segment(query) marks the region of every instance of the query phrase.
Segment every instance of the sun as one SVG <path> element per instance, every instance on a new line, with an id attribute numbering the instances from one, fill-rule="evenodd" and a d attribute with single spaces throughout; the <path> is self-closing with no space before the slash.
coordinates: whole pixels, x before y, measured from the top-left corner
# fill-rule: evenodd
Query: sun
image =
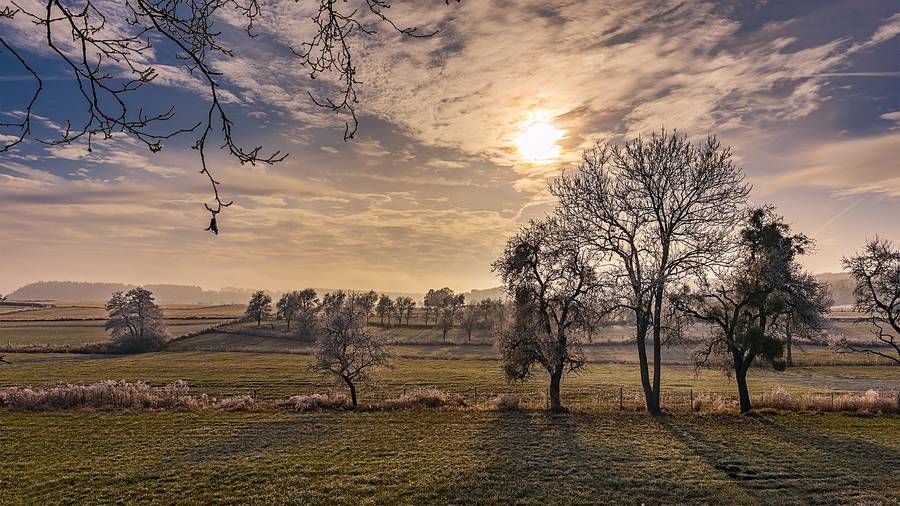
<path id="1" fill-rule="evenodd" d="M 522 125 L 519 134 L 514 141 L 519 153 L 523 158 L 532 163 L 549 163 L 560 157 L 561 149 L 557 142 L 564 137 L 565 131 L 558 128 L 551 122 L 551 116 L 547 113 L 540 112 L 532 114 Z"/>

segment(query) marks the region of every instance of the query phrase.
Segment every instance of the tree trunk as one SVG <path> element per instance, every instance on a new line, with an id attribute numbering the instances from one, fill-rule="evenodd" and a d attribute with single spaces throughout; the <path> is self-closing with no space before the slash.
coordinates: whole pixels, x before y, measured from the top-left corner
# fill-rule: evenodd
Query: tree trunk
<path id="1" fill-rule="evenodd" d="M 746 378 L 749 367 L 744 367 L 741 365 L 736 368 L 736 378 L 738 389 L 740 404 L 740 410 L 742 414 L 749 412 L 752 409 L 750 397 Z"/>
<path id="2" fill-rule="evenodd" d="M 561 402 L 560 388 L 563 369 L 563 366 L 558 366 L 557 369 L 550 374 L 550 384 L 549 388 L 550 408 L 551 412 L 564 412 Z"/>
<path id="3" fill-rule="evenodd" d="M 635 315 L 638 320 L 636 324 L 636 336 L 638 351 L 641 381 L 644 392 L 647 411 L 653 415 L 659 412 L 658 405 L 655 401 L 650 381 L 646 348 L 646 335 L 648 330 L 648 326 L 646 320 L 640 321 L 641 317 Z"/>
<path id="4" fill-rule="evenodd" d="M 258 327 L 258 328 L 261 327 L 261 317 L 257 317 Z"/>
<path id="5" fill-rule="evenodd" d="M 786 330 L 786 367 L 793 367 L 792 354 L 792 336 L 789 324 Z"/>
<path id="6" fill-rule="evenodd" d="M 350 380 L 345 378 L 345 381 L 350 391 L 351 397 L 351 404 L 353 408 L 357 407 L 357 394 L 355 385 Z"/>
<path id="7" fill-rule="evenodd" d="M 654 374 L 652 391 L 654 411 L 650 411 L 653 415 L 661 412 L 660 394 L 661 390 L 661 332 L 662 326 L 661 317 L 663 297 L 664 293 L 662 284 L 657 290 L 655 295 L 653 323 L 653 345 L 654 363 L 653 370 Z"/>
<path id="8" fill-rule="evenodd" d="M 287 325 L 287 330 L 290 331 L 290 325 L 291 321 L 290 319 L 286 319 Z"/>

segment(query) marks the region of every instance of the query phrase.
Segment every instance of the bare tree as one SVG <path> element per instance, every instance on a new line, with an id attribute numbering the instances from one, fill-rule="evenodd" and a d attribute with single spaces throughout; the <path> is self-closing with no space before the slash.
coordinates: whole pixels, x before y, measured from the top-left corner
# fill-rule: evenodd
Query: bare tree
<path id="1" fill-rule="evenodd" d="M 604 257 L 604 268 L 614 277 L 622 295 L 619 306 L 634 312 L 641 380 L 648 412 L 660 413 L 661 363 L 664 303 L 668 287 L 697 271 L 719 262 L 728 243 L 725 239 L 740 221 L 742 210 L 750 191 L 741 170 L 732 163 L 731 149 L 722 147 L 715 137 L 694 145 L 681 135 L 663 131 L 646 138 L 640 137 L 621 146 L 600 144 L 585 152 L 580 169 L 563 175 L 551 184 L 551 191 L 560 201 L 559 211 L 573 235 Z M 646 344 L 648 333 L 652 336 L 653 376 L 650 377 Z"/>
<path id="2" fill-rule="evenodd" d="M 223 103 L 223 74 L 212 69 L 216 58 L 234 56 L 216 22 L 226 17 L 240 20 L 249 38 L 257 35 L 253 28 L 263 13 L 257 0 L 128 0 L 122 4 L 52 0 L 34 9 L 27 3 L 10 0 L 10 5 L 0 6 L 0 22 L 12 24 L 22 17 L 28 22 L 17 24 L 24 31 L 31 30 L 46 43 L 50 57 L 62 63 L 78 91 L 83 113 L 78 117 L 54 117 L 53 122 L 66 125 L 61 134 L 47 138 L 35 133 L 35 120 L 43 119 L 37 112 L 46 84 L 37 71 L 34 60 L 5 35 L 0 37 L 0 51 L 10 54 L 6 65 L 17 65 L 33 79 L 33 93 L 20 107 L 7 111 L 15 121 L 0 123 L 0 134 L 14 139 L 0 143 L 0 152 L 8 151 L 30 137 L 44 144 L 58 145 L 84 140 L 90 152 L 96 138 L 108 139 L 117 134 L 124 134 L 146 145 L 151 152 L 161 151 L 163 142 L 180 134 L 195 133 L 193 148 L 199 152 L 200 172 L 209 179 L 214 201 L 205 205 L 211 216 L 207 230 L 218 234 L 217 215 L 232 203 L 220 197 L 218 181 L 213 177 L 206 155 L 207 142 L 218 136 L 224 149 L 241 164 L 275 164 L 288 156 L 279 152 L 263 155 L 261 147 L 242 148 L 233 137 L 233 121 Z M 350 43 L 355 34 L 372 35 L 378 23 L 407 37 L 428 37 L 435 33 L 397 26 L 387 15 L 391 0 L 362 0 L 351 2 L 344 0 L 305 0 L 302 5 L 313 4 L 315 13 L 310 19 L 316 28 L 310 38 L 289 49 L 313 80 L 321 75 L 336 77 L 336 97 L 309 97 L 316 105 L 349 117 L 345 123 L 344 140 L 352 139 L 357 129 L 357 65 Z M 209 91 L 207 110 L 183 126 L 167 126 L 175 116 L 174 104 L 149 113 L 139 103 L 149 97 L 145 85 L 159 79 L 158 67 L 168 61 L 176 62 L 192 76 L 198 76 Z"/>
<path id="3" fill-rule="evenodd" d="M 397 324 L 401 326 L 404 316 L 408 327 L 409 321 L 412 311 L 415 306 L 415 302 L 410 297 L 402 296 L 398 296 L 395 301 L 395 315 L 397 318 Z"/>
<path id="4" fill-rule="evenodd" d="M 287 330 L 290 330 L 292 321 L 296 319 L 308 320 L 312 317 L 318 301 L 315 290 L 311 289 L 305 289 L 301 291 L 290 291 L 283 294 L 276 305 L 276 316 L 285 320 L 287 324 Z"/>
<path id="5" fill-rule="evenodd" d="M 164 322 L 161 310 L 155 302 L 152 292 L 141 287 L 137 287 L 126 292 L 115 292 L 107 303 L 106 308 L 110 316 L 105 325 L 106 330 L 110 331 L 113 344 L 122 351 L 131 352 L 157 351 L 161 349 L 168 334 Z"/>
<path id="6" fill-rule="evenodd" d="M 257 321 L 257 327 L 261 326 L 261 321 L 266 318 L 270 317 L 272 312 L 272 297 L 261 290 L 253 293 L 249 301 L 245 314 L 248 318 Z"/>
<path id="7" fill-rule="evenodd" d="M 467 335 L 467 340 L 471 342 L 472 333 L 478 326 L 481 319 L 481 314 L 477 305 L 469 305 L 462 308 L 462 314 L 460 320 L 460 326 Z"/>
<path id="8" fill-rule="evenodd" d="M 361 310 L 361 306 L 358 302 L 359 294 L 330 297 L 325 308 L 321 332 L 317 344 L 311 369 L 315 371 L 331 375 L 346 385 L 350 392 L 352 406 L 357 407 L 357 386 L 367 381 L 377 368 L 388 365 L 391 354 L 383 337 L 378 334 L 370 333 L 367 329 L 368 314 Z"/>
<path id="9" fill-rule="evenodd" d="M 900 249 L 896 249 L 890 241 L 876 237 L 867 242 L 863 251 L 843 260 L 844 269 L 849 270 L 855 281 L 856 310 L 864 314 L 874 339 L 871 343 L 857 343 L 843 338 L 839 344 L 846 351 L 871 354 L 886 358 L 900 365 Z M 890 350 L 885 352 L 880 349 Z"/>
<path id="10" fill-rule="evenodd" d="M 393 300 L 385 294 L 381 294 L 378 300 L 375 310 L 380 319 L 380 323 L 384 326 L 386 316 L 388 319 L 388 326 L 390 323 L 390 318 L 392 317 L 394 309 L 395 309 Z"/>
<path id="11" fill-rule="evenodd" d="M 780 335 L 785 345 L 785 367 L 793 367 L 793 349 L 796 338 L 822 344 L 826 342 L 825 334 L 828 328 L 827 314 L 834 303 L 830 289 L 827 283 L 816 280 L 810 273 L 798 273 L 797 282 L 793 284 L 794 290 L 784 295 L 785 315 L 773 325 L 773 331 Z"/>
<path id="12" fill-rule="evenodd" d="M 741 412 L 748 412 L 752 408 L 747 381 L 747 375 L 755 359 L 760 358 L 770 362 L 777 370 L 783 370 L 786 365 L 783 358 L 785 343 L 778 332 L 779 321 L 796 317 L 803 321 L 819 320 L 828 308 L 819 306 L 821 285 L 801 270 L 796 259 L 810 248 L 811 242 L 804 234 L 791 234 L 789 226 L 769 208 L 757 208 L 750 214 L 747 224 L 741 231 L 738 252 L 730 259 L 733 265 L 718 270 L 711 276 L 701 275 L 693 291 L 685 285 L 679 292 L 671 294 L 669 300 L 677 310 L 700 322 L 712 326 L 712 332 L 704 346 L 695 355 L 698 367 L 709 365 L 713 357 L 722 357 L 727 371 L 735 374 L 738 390 Z"/>
<path id="13" fill-rule="evenodd" d="M 539 365 L 547 371 L 550 380 L 549 396 L 552 411 L 564 410 L 561 402 L 560 387 L 564 372 L 576 372 L 584 366 L 584 360 L 576 334 L 569 332 L 579 324 L 584 313 L 583 303 L 587 295 L 601 286 L 592 264 L 594 259 L 592 253 L 570 238 L 563 230 L 560 219 L 549 218 L 538 222 L 532 221 L 507 243 L 502 256 L 491 265 L 502 278 L 505 289 L 514 301 L 514 312 L 512 320 L 500 333 L 497 340 L 498 352 L 508 379 L 523 380 L 529 377 L 533 366 Z"/>

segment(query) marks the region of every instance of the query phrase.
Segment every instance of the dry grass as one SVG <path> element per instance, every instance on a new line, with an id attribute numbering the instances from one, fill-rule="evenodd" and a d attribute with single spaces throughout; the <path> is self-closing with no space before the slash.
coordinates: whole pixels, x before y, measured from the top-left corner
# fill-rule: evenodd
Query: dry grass
<path id="1" fill-rule="evenodd" d="M 96 410 L 196 410 L 205 408 L 210 404 L 207 395 L 191 396 L 186 382 L 178 381 L 162 387 L 152 387 L 143 382 L 106 381 L 88 385 L 64 385 L 38 388 L 24 387 L 9 387 L 0 389 L 0 407 L 18 411 Z"/>
<path id="2" fill-rule="evenodd" d="M 437 389 L 431 389 L 417 389 L 404 394 L 397 398 L 384 400 L 380 403 L 374 404 L 371 406 L 376 409 L 386 410 L 409 409 L 460 409 L 468 407 L 463 396 L 447 393 Z"/>
<path id="3" fill-rule="evenodd" d="M 883 414 L 900 413 L 896 392 L 871 390 L 864 392 L 817 394 L 791 392 L 781 387 L 777 387 L 769 391 L 762 393 L 751 398 L 753 409 L 759 411 L 772 410 L 796 412 L 836 412 L 866 414 Z M 693 410 L 697 412 L 710 413 L 729 413 L 737 411 L 737 401 L 715 393 L 704 393 L 694 399 Z"/>
<path id="4" fill-rule="evenodd" d="M 517 396 L 509 394 L 501 394 L 485 403 L 484 407 L 495 411 L 508 412 L 520 410 L 520 398 Z"/>
<path id="5" fill-rule="evenodd" d="M 327 411 L 342 410 L 347 408 L 348 404 L 346 396 L 339 394 L 312 394 L 310 395 L 296 395 L 292 396 L 285 401 L 276 404 L 281 408 L 296 412 Z"/>

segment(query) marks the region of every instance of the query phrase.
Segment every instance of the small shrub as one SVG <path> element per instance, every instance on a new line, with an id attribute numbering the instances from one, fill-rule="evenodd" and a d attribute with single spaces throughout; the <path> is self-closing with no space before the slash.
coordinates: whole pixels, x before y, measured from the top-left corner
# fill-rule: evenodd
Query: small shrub
<path id="1" fill-rule="evenodd" d="M 487 405 L 490 409 L 503 412 L 516 411 L 520 410 L 520 398 L 510 394 L 502 394 L 488 401 Z"/>
<path id="2" fill-rule="evenodd" d="M 143 410 L 148 409 L 169 409 L 198 410 L 208 407 L 209 401 L 206 395 L 190 396 L 186 382 L 180 381 L 161 387 L 152 387 L 143 382 L 106 381 L 89 385 L 66 385 L 35 388 L 27 387 L 10 387 L 0 389 L 0 407 L 15 410 L 46 411 L 84 409 L 116 410 L 125 409 Z"/>
<path id="3" fill-rule="evenodd" d="M 437 389 L 418 389 L 405 394 L 399 398 L 389 399 L 381 403 L 380 408 L 389 410 L 398 409 L 436 409 L 459 408 L 466 407 L 465 401 L 461 396 L 453 394 L 449 394 Z"/>
<path id="4" fill-rule="evenodd" d="M 295 395 L 280 404 L 282 408 L 297 412 L 301 412 L 331 410 L 337 410 L 344 409 L 347 405 L 347 397 L 341 394 L 334 395 L 312 394 L 310 395 Z"/>
<path id="5" fill-rule="evenodd" d="M 239 396 L 225 397 L 218 402 L 215 407 L 218 409 L 226 411 L 249 411 L 257 409 L 258 405 L 255 399 L 249 395 L 241 395 Z"/>

